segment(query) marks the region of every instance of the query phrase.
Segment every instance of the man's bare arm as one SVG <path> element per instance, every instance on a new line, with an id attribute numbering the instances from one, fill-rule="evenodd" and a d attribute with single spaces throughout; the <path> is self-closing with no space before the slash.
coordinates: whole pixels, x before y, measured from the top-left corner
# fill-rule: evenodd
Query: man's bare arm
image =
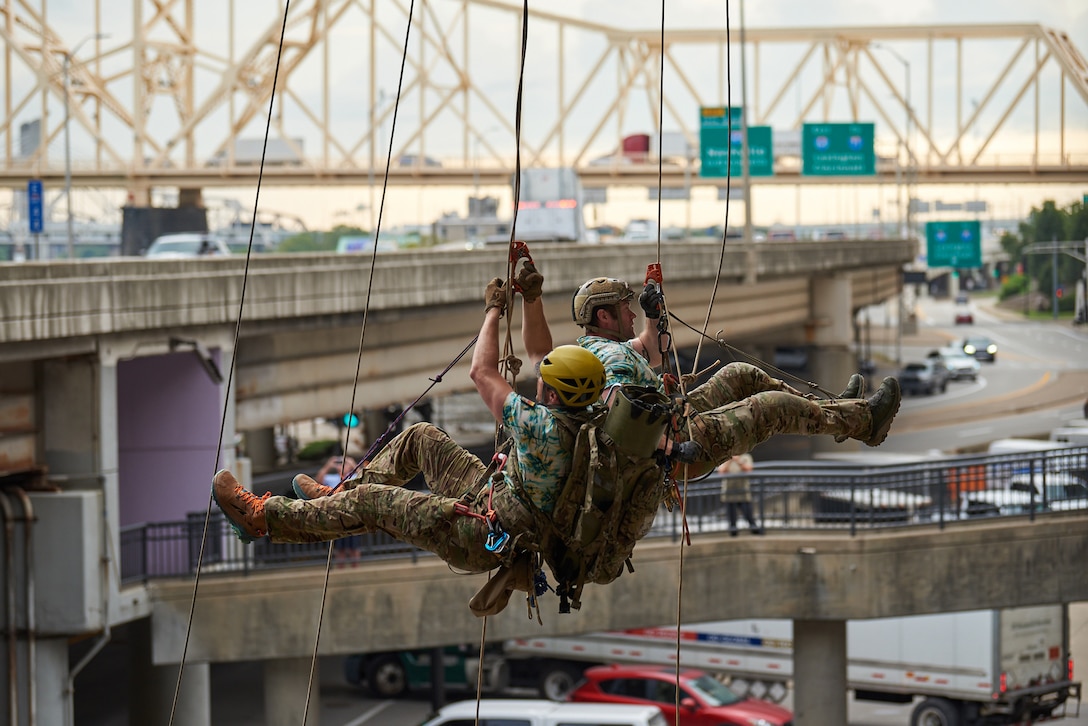
<path id="1" fill-rule="evenodd" d="M 485 404 L 498 422 L 502 421 L 503 407 L 507 396 L 513 390 L 499 370 L 499 323 L 504 307 L 496 306 L 486 308 L 485 317 L 473 353 L 470 370 L 470 376 Z"/>

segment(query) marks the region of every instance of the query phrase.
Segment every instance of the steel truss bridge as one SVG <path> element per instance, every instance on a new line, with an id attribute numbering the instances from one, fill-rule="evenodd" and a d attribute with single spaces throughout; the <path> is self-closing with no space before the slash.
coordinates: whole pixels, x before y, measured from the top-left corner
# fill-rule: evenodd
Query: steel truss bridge
<path id="1" fill-rule="evenodd" d="M 516 95 L 521 58 L 521 6 L 495 0 L 420 0 L 409 21 L 408 3 L 368 0 L 296 0 L 289 5 L 261 0 L 132 0 L 127 4 L 94 0 L 50 14 L 46 0 L 4 0 L 0 12 L 0 64 L 4 88 L 0 104 L 0 187 L 25 188 L 27 178 L 41 178 L 49 190 L 64 185 L 126 189 L 137 204 L 147 203 L 153 189 L 254 186 L 261 166 L 238 140 L 264 139 L 266 126 L 280 157 L 263 168 L 262 183 L 285 186 L 380 184 L 388 164 L 390 185 L 507 184 L 515 164 Z M 1064 31 L 1033 24 L 819 28 L 745 28 L 747 82 L 741 84 L 741 31 L 734 17 L 727 33 L 724 16 L 698 29 L 657 28 L 658 18 L 646 17 L 637 31 L 537 10 L 530 10 L 520 151 L 522 165 L 577 166 L 587 186 L 658 184 L 658 161 L 614 154 L 626 134 L 670 131 L 697 145 L 699 106 L 747 105 L 748 123 L 796 133 L 806 121 L 874 121 L 878 167 L 876 177 L 800 177 L 800 158 L 776 140 L 776 176 L 753 178 L 757 184 L 836 183 L 1070 183 L 1088 178 L 1088 63 Z M 663 185 L 725 184 L 725 179 L 699 179 L 696 160 L 682 155 L 662 164 Z M 397 104 L 402 51 L 408 47 Z"/>

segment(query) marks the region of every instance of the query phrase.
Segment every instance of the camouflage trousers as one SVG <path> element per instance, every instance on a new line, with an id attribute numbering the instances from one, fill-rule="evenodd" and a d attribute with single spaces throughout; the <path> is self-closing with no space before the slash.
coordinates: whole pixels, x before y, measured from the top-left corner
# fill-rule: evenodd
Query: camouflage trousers
<path id="1" fill-rule="evenodd" d="M 868 401 L 863 399 L 815 400 L 780 391 L 765 391 L 708 411 L 695 411 L 681 421 L 679 439 L 689 438 L 700 445 L 702 452 L 698 458 L 720 464 L 734 455 L 751 451 L 758 444 L 776 434 L 816 435 L 821 434 L 841 435 L 864 440 L 871 433 L 872 419 Z"/>
<path id="2" fill-rule="evenodd" d="M 532 531 L 531 515 L 514 495 L 501 475 L 492 493 L 493 478 L 486 478 L 487 467 L 475 456 L 455 443 L 444 431 L 428 423 L 417 423 L 393 439 L 358 476 L 345 482 L 333 495 L 306 501 L 274 496 L 265 501 L 266 526 L 272 541 L 296 543 L 326 541 L 380 530 L 399 540 L 434 553 L 454 567 L 471 572 L 489 571 L 503 562 L 500 556 L 484 548 L 490 529 L 481 516 L 491 507 L 497 511 L 502 528 L 516 540 Z M 418 474 L 423 473 L 431 492 L 406 490 L 403 485 Z M 466 511 L 457 511 L 457 504 L 465 505 Z"/>
<path id="3" fill-rule="evenodd" d="M 705 383 L 688 392 L 687 402 L 695 411 L 709 411 L 758 393 L 769 391 L 779 391 L 808 398 L 806 394 L 782 381 L 771 376 L 757 366 L 741 362 L 732 362 L 721 368 Z"/>

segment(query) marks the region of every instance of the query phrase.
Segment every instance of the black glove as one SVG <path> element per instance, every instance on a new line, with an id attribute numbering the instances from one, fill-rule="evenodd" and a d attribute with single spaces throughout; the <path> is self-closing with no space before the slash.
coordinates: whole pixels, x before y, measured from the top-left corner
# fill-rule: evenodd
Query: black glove
<path id="1" fill-rule="evenodd" d="M 485 293 L 485 312 L 496 307 L 500 309 L 500 317 L 506 312 L 507 295 L 506 290 L 504 287 L 504 281 L 497 277 L 488 282 Z"/>
<path id="2" fill-rule="evenodd" d="M 675 444 L 670 455 L 675 460 L 682 463 L 693 463 L 702 459 L 703 455 L 701 448 L 695 441 L 685 441 Z"/>
<path id="3" fill-rule="evenodd" d="M 639 303 L 647 318 L 652 319 L 657 319 L 661 317 L 664 303 L 664 296 L 657 284 L 653 282 L 648 282 L 639 297 Z"/>
<path id="4" fill-rule="evenodd" d="M 520 292 L 524 301 L 529 303 L 533 302 L 539 298 L 542 292 L 543 276 L 539 273 L 531 260 L 527 260 L 520 267 L 515 280 L 514 287 L 515 291 Z"/>

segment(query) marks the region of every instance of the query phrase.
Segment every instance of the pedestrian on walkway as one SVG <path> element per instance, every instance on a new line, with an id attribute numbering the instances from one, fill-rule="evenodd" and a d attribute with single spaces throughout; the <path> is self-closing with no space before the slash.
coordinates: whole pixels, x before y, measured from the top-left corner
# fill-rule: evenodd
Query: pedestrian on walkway
<path id="1" fill-rule="evenodd" d="M 747 521 L 750 532 L 754 535 L 763 535 L 763 529 L 757 525 L 753 513 L 750 483 L 748 477 L 735 475 L 752 471 L 754 467 L 753 457 L 748 453 L 744 453 L 733 456 L 718 467 L 717 472 L 724 475 L 721 488 L 721 500 L 726 507 L 730 536 L 738 536 L 737 520 L 739 511 Z"/>

